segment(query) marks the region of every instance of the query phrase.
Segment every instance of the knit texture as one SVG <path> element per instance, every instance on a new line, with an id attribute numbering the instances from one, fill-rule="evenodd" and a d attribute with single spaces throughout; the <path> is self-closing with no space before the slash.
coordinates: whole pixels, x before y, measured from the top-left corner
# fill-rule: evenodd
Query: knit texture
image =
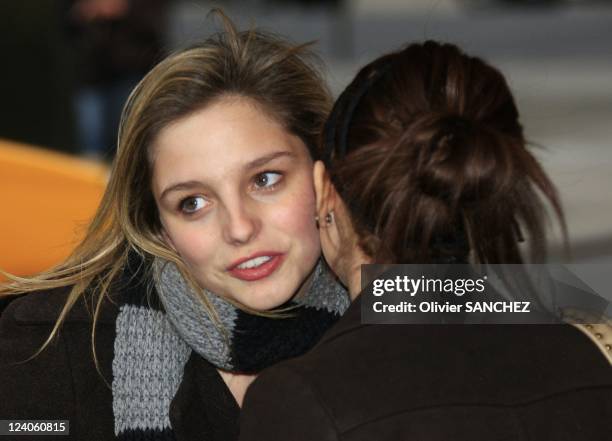
<path id="1" fill-rule="evenodd" d="M 282 305 L 291 309 L 288 318 L 270 318 L 246 313 L 213 293 L 205 291 L 206 297 L 216 310 L 223 330 L 215 326 L 198 297 L 190 288 L 174 264 L 160 259 L 146 262 L 138 256 L 131 255 L 121 280 L 122 290 L 120 309 L 116 324 L 115 352 L 113 362 L 113 408 L 115 419 L 115 434 L 122 440 L 175 440 L 170 419 L 170 405 L 181 383 L 185 364 L 194 353 L 222 370 L 239 373 L 255 373 L 277 362 L 300 355 L 311 348 L 348 307 L 350 303 L 347 293 L 321 261 L 317 266 L 310 289 L 300 300 Z"/>

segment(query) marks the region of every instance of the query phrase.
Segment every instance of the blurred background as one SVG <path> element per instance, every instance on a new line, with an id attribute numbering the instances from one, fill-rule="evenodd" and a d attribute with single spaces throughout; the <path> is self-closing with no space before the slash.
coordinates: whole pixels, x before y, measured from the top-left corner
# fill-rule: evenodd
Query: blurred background
<path id="1" fill-rule="evenodd" d="M 526 133 L 536 153 L 559 188 L 567 216 L 573 262 L 612 262 L 612 0 L 252 0 L 211 2 L 190 0 L 22 0 L 0 2 L 0 46 L 3 56 L 0 83 L 0 268 L 23 274 L 45 268 L 65 255 L 90 217 L 104 186 L 108 163 L 112 160 L 121 108 L 130 91 L 148 69 L 170 51 L 185 46 L 219 29 L 207 15 L 211 7 L 221 7 L 242 29 L 254 25 L 288 36 L 298 42 L 317 40 L 316 48 L 325 62 L 327 79 L 335 95 L 350 81 L 360 66 L 381 54 L 408 42 L 435 39 L 451 42 L 499 67 L 506 75 L 518 101 Z M 553 257 L 564 260 L 558 230 L 551 243 Z M 15 248 L 22 253 L 26 266 L 16 265 Z"/>

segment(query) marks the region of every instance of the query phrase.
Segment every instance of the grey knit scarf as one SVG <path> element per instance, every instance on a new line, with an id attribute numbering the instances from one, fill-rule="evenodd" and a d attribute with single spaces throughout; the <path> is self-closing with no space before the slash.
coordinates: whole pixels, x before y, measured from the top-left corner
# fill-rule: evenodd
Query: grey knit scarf
<path id="1" fill-rule="evenodd" d="M 173 440 L 174 436 L 169 417 L 170 404 L 180 385 L 185 364 L 193 352 L 220 369 L 232 372 L 253 373 L 280 361 L 300 355 L 310 349 L 348 307 L 350 303 L 347 293 L 322 262 L 316 266 L 311 287 L 303 297 L 282 306 L 292 307 L 289 318 L 270 318 L 246 313 L 213 293 L 205 292 L 206 297 L 216 310 L 223 330 L 215 326 L 196 294 L 192 291 L 174 264 L 158 259 L 148 263 L 157 276 L 150 278 L 146 262 L 132 258 L 124 272 L 124 293 L 117 317 L 112 389 L 116 436 L 124 440 Z"/>

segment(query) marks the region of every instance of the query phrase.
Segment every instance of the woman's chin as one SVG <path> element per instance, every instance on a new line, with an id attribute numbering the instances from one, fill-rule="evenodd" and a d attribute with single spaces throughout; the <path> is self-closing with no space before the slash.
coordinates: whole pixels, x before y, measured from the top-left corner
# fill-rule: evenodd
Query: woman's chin
<path id="1" fill-rule="evenodd" d="M 278 283 L 272 283 L 265 287 L 263 286 L 248 290 L 241 295 L 236 295 L 234 298 L 241 304 L 253 310 L 260 312 L 270 311 L 281 306 L 293 298 L 297 288 L 293 289 L 288 289 L 279 285 Z M 288 294 L 283 295 L 284 291 Z"/>

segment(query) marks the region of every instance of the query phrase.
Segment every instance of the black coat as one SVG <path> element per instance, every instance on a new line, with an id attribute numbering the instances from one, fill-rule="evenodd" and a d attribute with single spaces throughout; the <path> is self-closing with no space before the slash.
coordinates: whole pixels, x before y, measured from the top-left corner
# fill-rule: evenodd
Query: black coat
<path id="1" fill-rule="evenodd" d="M 60 331 L 59 337 L 42 353 L 28 362 L 18 363 L 33 355 L 49 335 L 66 298 L 67 289 L 28 294 L 0 305 L 0 419 L 21 419 L 70 420 L 70 436 L 61 439 L 96 441 L 114 440 L 111 384 L 115 325 L 118 309 L 110 303 L 105 304 L 98 322 L 95 345 L 103 379 L 94 366 L 91 344 L 91 318 L 84 300 L 78 301 Z M 239 407 L 215 368 L 199 356 L 193 354 L 186 365 L 182 382 L 170 408 L 170 420 L 178 441 L 185 440 L 228 441 L 237 439 Z M 41 441 L 52 438 L 44 436 L 32 436 L 32 440 Z M 24 441 L 31 438 L 15 435 L 14 439 Z M 2 440 L 13 438 L 0 436 Z"/>
<path id="2" fill-rule="evenodd" d="M 241 416 L 241 441 L 314 441 L 342 440 L 347 441 L 499 441 L 503 440 L 600 441 L 612 439 L 612 367 L 598 348 L 575 327 L 564 325 L 361 325 L 359 298 L 339 322 L 309 354 L 265 370 L 252 385 L 246 395 Z"/>

